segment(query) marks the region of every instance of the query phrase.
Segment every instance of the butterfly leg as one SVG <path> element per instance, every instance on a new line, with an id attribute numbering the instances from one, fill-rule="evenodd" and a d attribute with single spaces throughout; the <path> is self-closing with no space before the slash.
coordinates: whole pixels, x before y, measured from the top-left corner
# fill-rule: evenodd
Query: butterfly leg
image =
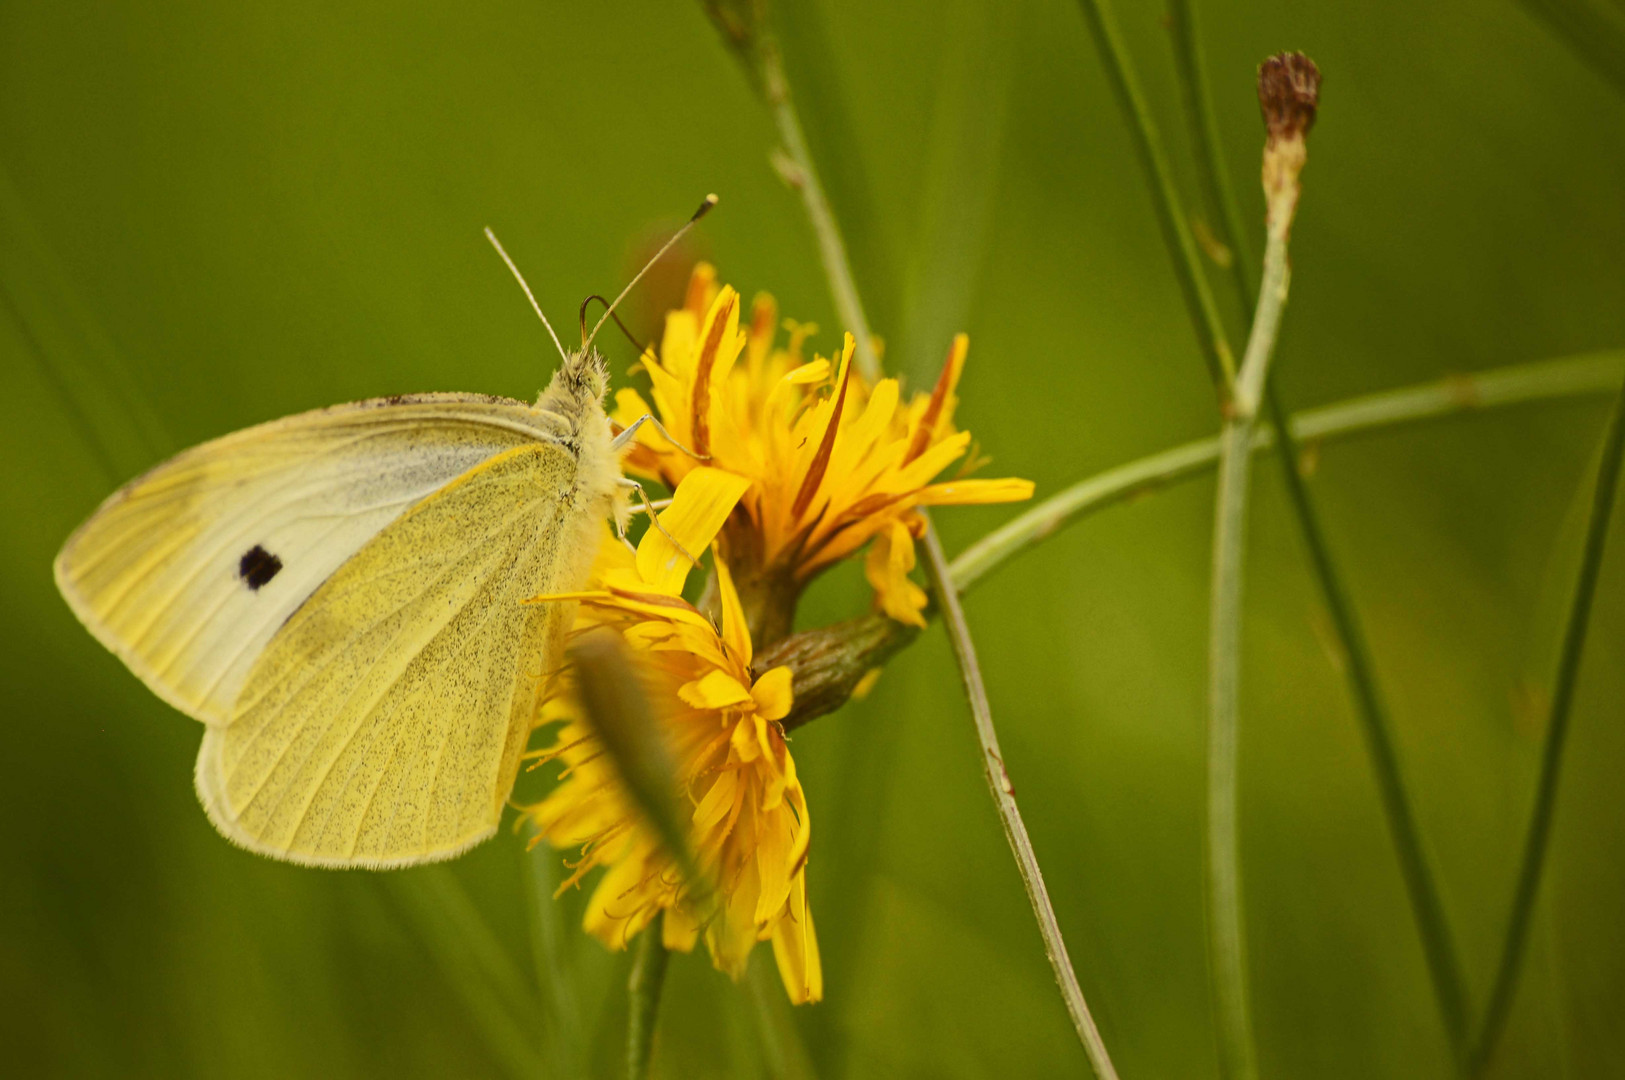
<path id="1" fill-rule="evenodd" d="M 641 484 L 636 481 L 622 477 L 620 482 L 626 489 L 636 491 L 644 510 L 650 518 L 651 525 L 667 537 L 682 555 L 697 567 L 699 562 L 666 528 L 659 520 L 654 503 L 650 500 Z M 624 526 L 620 526 L 622 540 L 631 546 L 624 533 Z M 661 500 L 669 505 L 672 500 Z"/>
<path id="2" fill-rule="evenodd" d="M 645 423 L 651 423 L 664 438 L 680 451 L 697 461 L 711 460 L 709 455 L 696 454 L 673 438 L 652 414 L 644 414 L 616 435 L 612 441 L 612 449 L 618 452 L 631 441 L 638 429 Z"/>

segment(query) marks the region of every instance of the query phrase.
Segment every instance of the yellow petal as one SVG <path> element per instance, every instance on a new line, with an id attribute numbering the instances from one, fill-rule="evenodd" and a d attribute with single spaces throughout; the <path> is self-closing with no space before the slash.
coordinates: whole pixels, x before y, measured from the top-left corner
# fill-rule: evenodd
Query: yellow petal
<path id="1" fill-rule="evenodd" d="M 783 378 L 784 382 L 793 385 L 802 385 L 821 382 L 828 378 L 831 370 L 828 360 L 820 358 L 791 370 Z"/>
<path id="2" fill-rule="evenodd" d="M 752 701 L 750 691 L 725 671 L 713 670 L 701 679 L 687 683 L 679 688 L 678 696 L 686 703 L 698 709 L 716 710 Z"/>
<path id="3" fill-rule="evenodd" d="M 770 815 L 764 823 L 764 828 L 758 839 L 756 858 L 760 884 L 760 890 L 753 916 L 758 928 L 767 929 L 783 908 L 793 885 L 790 849 L 791 839 L 790 831 L 784 822 L 772 819 L 789 815 Z"/>
<path id="4" fill-rule="evenodd" d="M 740 761 L 748 763 L 756 761 L 760 757 L 761 749 L 757 733 L 757 726 L 762 723 L 757 717 L 748 716 L 739 721 L 735 726 L 730 738 L 731 748 Z"/>
<path id="5" fill-rule="evenodd" d="M 962 480 L 930 485 L 919 492 L 918 501 L 919 505 L 976 504 L 1000 503 L 1025 500 L 1032 497 L 1035 485 L 1029 480 L 1009 478 L 1005 479 L 979 479 Z"/>
<path id="6" fill-rule="evenodd" d="M 954 396 L 968 349 L 968 336 L 960 332 L 953 340 L 949 354 L 930 399 L 923 409 L 913 433 L 904 463 L 911 462 L 920 457 L 933 442 L 945 435 L 956 405 Z"/>
<path id="7" fill-rule="evenodd" d="M 793 1005 L 821 1001 L 823 989 L 821 962 L 810 908 L 805 901 L 805 886 L 802 878 L 792 892 L 790 910 L 774 927 L 772 939 L 775 958 L 787 993 Z"/>
<path id="8" fill-rule="evenodd" d="M 700 927 L 688 910 L 681 905 L 667 909 L 663 923 L 663 943 L 667 949 L 686 953 L 691 952 L 697 939 Z"/>
<path id="9" fill-rule="evenodd" d="M 732 809 L 738 790 L 738 771 L 725 771 L 717 775 L 712 785 L 693 812 L 692 823 L 696 833 L 703 834 L 722 822 Z"/>
<path id="10" fill-rule="evenodd" d="M 757 713 L 764 720 L 773 721 L 783 719 L 789 712 L 793 702 L 791 669 L 787 666 L 778 666 L 763 674 L 755 683 L 751 690 L 751 696 L 755 700 Z"/>
<path id="11" fill-rule="evenodd" d="M 650 526 L 638 545 L 637 567 L 644 580 L 653 591 L 675 595 L 680 593 L 692 564 L 677 546 L 697 557 L 708 546 L 751 482 L 746 478 L 711 467 L 697 467 L 684 478 L 674 493 L 672 504 L 659 515 L 660 527 Z"/>
<path id="12" fill-rule="evenodd" d="M 722 639 L 732 651 L 742 667 L 747 670 L 752 659 L 752 642 L 740 601 L 731 578 L 731 574 L 722 558 L 714 557 L 714 563 L 722 612 Z"/>
<path id="13" fill-rule="evenodd" d="M 614 864 L 602 878 L 589 900 L 583 921 L 584 929 L 612 949 L 624 949 L 631 938 L 646 925 L 656 909 L 649 894 L 652 886 L 659 888 L 658 876 L 652 881 L 644 882 L 645 871 L 642 859 L 628 858 Z"/>
<path id="14" fill-rule="evenodd" d="M 865 563 L 865 575 L 875 592 L 883 610 L 889 617 L 908 625 L 924 627 L 925 621 L 921 613 L 927 602 L 926 593 L 908 577 L 916 562 L 913 540 L 905 523 L 895 519 L 876 535 Z"/>

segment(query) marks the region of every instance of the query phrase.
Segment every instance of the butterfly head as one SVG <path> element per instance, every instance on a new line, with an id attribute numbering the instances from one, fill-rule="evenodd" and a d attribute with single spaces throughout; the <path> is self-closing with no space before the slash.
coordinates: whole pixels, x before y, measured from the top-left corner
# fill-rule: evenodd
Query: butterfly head
<path id="1" fill-rule="evenodd" d="M 574 399 L 583 403 L 592 402 L 603 404 L 608 389 L 608 373 L 606 360 L 597 350 L 589 347 L 568 353 L 555 376 L 553 382 Z"/>

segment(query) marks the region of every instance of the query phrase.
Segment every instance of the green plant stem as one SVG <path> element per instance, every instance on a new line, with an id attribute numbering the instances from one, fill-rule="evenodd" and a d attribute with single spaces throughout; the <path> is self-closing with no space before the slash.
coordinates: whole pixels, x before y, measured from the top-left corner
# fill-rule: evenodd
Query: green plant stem
<path id="1" fill-rule="evenodd" d="M 1194 0 L 1170 0 L 1168 7 L 1168 26 L 1174 45 L 1176 71 L 1186 109 L 1199 181 L 1215 214 L 1211 227 L 1215 239 L 1231 254 L 1227 265 L 1236 282 L 1244 304 L 1243 318 L 1251 312 L 1256 302 L 1256 287 L 1251 280 L 1253 264 L 1246 241 L 1246 231 L 1225 163 L 1215 110 L 1210 95 Z M 1176 200 L 1169 212 L 1183 218 L 1183 212 Z M 1173 192 L 1171 181 L 1167 190 Z"/>
<path id="2" fill-rule="evenodd" d="M 644 1080 L 648 1075 L 659 1005 L 669 954 L 663 943 L 663 913 L 657 913 L 639 937 L 629 980 L 629 1007 L 627 1058 L 629 1080 Z"/>
<path id="3" fill-rule="evenodd" d="M 1019 810 L 1000 749 L 973 642 L 939 538 L 928 521 L 924 542 L 927 573 L 960 670 L 980 745 L 983 771 L 1028 895 L 1046 951 L 1067 1008 L 1094 1073 L 1099 1080 L 1116 1080 L 1116 1073 L 1073 970 L 1056 916 L 1042 878 L 1041 870 Z"/>
<path id="4" fill-rule="evenodd" d="M 1244 915 L 1242 906 L 1239 839 L 1238 730 L 1240 630 L 1250 463 L 1251 418 L 1226 421 L 1219 442 L 1219 469 L 1212 562 L 1209 657 L 1209 713 L 1207 759 L 1207 927 L 1222 1075 L 1235 1080 L 1250 1080 L 1257 1075 L 1247 984 Z"/>
<path id="5" fill-rule="evenodd" d="M 1506 406 L 1617 392 L 1625 375 L 1625 352 L 1603 352 L 1509 366 L 1368 395 L 1296 413 L 1288 426 L 1299 441 L 1330 442 L 1381 429 Z M 1219 459 L 1219 439 L 1212 437 L 1195 440 L 1090 476 L 1051 496 L 968 546 L 950 564 L 955 587 L 964 594 L 1010 559 L 1079 520 L 1109 506 L 1206 473 Z M 1276 445 L 1277 428 L 1260 425 L 1254 432 L 1252 451 L 1258 453 Z"/>
<path id="6" fill-rule="evenodd" d="M 1160 227 L 1172 258 L 1174 271 L 1220 402 L 1227 402 L 1235 376 L 1234 360 L 1214 298 L 1200 267 L 1196 245 L 1184 214 L 1179 209 L 1179 200 L 1160 135 L 1139 84 L 1139 80 L 1117 28 L 1108 0 L 1080 0 L 1080 6 L 1096 43 L 1108 80 L 1128 119 L 1136 150 L 1155 195 L 1153 202 Z"/>
<path id="7" fill-rule="evenodd" d="M 1457 1062 L 1462 1062 L 1466 1047 L 1469 1007 L 1466 981 L 1445 908 L 1426 851 L 1405 783 L 1396 741 L 1379 687 L 1372 656 L 1356 610 L 1332 558 L 1330 547 L 1299 467 L 1300 453 L 1288 434 L 1276 456 L 1281 463 L 1284 483 L 1299 522 L 1300 530 L 1333 627 L 1343 650 L 1345 675 L 1366 742 L 1381 803 L 1408 896 L 1445 1031 Z M 1266 400 L 1273 418 L 1284 417 L 1286 411 L 1273 385 L 1266 387 Z M 1277 429 L 1290 432 L 1290 423 Z"/>
<path id="8" fill-rule="evenodd" d="M 1208 917 L 1209 951 L 1213 970 L 1222 1075 L 1249 1080 L 1258 1075 L 1247 987 L 1244 912 L 1241 896 L 1239 817 L 1239 685 L 1246 526 L 1249 504 L 1251 449 L 1257 415 L 1288 293 L 1290 275 L 1287 248 L 1299 190 L 1295 171 L 1288 180 L 1275 180 L 1269 194 L 1268 230 L 1261 287 L 1246 350 L 1220 437 L 1210 616 L 1208 776 Z M 1273 139 L 1264 160 L 1276 152 Z"/>
<path id="9" fill-rule="evenodd" d="M 989 708 L 967 623 L 949 580 L 946 558 L 928 519 L 925 544 L 928 555 L 927 569 L 942 608 L 984 752 L 983 768 L 1025 885 L 1064 1000 L 1086 1054 L 1098 1080 L 1116 1080 L 1117 1076 L 1073 971 L 1034 852 L 1014 800 L 1014 794 L 1000 756 Z M 858 370 L 872 380 L 879 377 L 879 363 L 872 350 L 872 340 L 835 218 L 824 196 L 791 99 L 777 49 L 769 40 L 758 51 L 763 86 L 784 144 L 785 161 L 780 170 L 802 192 L 804 205 L 818 239 L 828 281 L 840 316 L 856 338 Z"/>
<path id="10" fill-rule="evenodd" d="M 880 365 L 873 346 L 872 334 L 854 280 L 847 251 L 808 148 L 776 45 L 768 40 L 758 49 L 761 80 L 782 144 L 783 160 L 779 162 L 780 173 L 801 195 L 806 212 L 815 234 L 837 314 L 855 340 L 854 359 L 860 372 L 871 384 L 880 377 Z"/>
<path id="11" fill-rule="evenodd" d="M 1561 648 L 1533 806 L 1501 956 L 1483 1024 L 1472 1058 L 1473 1072 L 1480 1073 L 1488 1066 L 1516 992 L 1531 920 L 1538 897 L 1554 815 L 1563 756 L 1588 628 L 1625 452 L 1625 393 L 1622 389 L 1605 434 L 1582 556 Z"/>
<path id="12" fill-rule="evenodd" d="M 1264 403 L 1281 444 L 1276 459 L 1333 627 L 1345 657 L 1344 674 L 1365 737 L 1386 820 L 1394 844 L 1445 1029 L 1459 1063 L 1465 1054 L 1469 1011 L 1466 984 L 1454 939 L 1408 796 L 1397 748 L 1367 642 L 1349 591 L 1344 585 L 1299 464 L 1302 458 L 1286 408 L 1273 379 L 1265 381 Z M 1238 202 L 1223 157 L 1198 34 L 1194 0 L 1171 0 L 1169 14 L 1178 76 L 1183 91 L 1202 187 L 1214 212 L 1214 237 L 1232 253 L 1229 269 L 1244 309 L 1252 310 L 1258 298 Z"/>

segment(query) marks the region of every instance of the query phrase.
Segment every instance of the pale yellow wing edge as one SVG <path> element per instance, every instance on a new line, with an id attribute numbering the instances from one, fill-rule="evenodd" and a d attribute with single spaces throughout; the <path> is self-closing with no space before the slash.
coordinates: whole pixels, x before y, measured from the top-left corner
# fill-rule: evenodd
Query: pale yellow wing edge
<path id="1" fill-rule="evenodd" d="M 146 687 L 167 704 L 181 713 L 207 725 L 223 719 L 187 703 L 161 682 L 148 664 L 116 634 L 112 632 L 68 579 L 65 563 L 71 552 L 73 537 L 68 541 L 52 561 L 53 577 L 59 593 L 82 626 L 104 647 L 125 665 Z"/>
<path id="2" fill-rule="evenodd" d="M 497 805 L 495 818 L 488 826 L 448 847 L 427 852 L 382 859 L 312 855 L 263 843 L 241 828 L 236 821 L 225 814 L 220 803 L 210 763 L 219 760 L 217 749 L 213 744 L 220 736 L 216 728 L 206 728 L 194 771 L 194 785 L 200 801 L 210 822 L 220 834 L 233 844 L 252 853 L 279 861 L 313 868 L 332 869 L 389 870 L 447 861 L 458 857 L 492 837 L 499 827 L 504 802 Z"/>

